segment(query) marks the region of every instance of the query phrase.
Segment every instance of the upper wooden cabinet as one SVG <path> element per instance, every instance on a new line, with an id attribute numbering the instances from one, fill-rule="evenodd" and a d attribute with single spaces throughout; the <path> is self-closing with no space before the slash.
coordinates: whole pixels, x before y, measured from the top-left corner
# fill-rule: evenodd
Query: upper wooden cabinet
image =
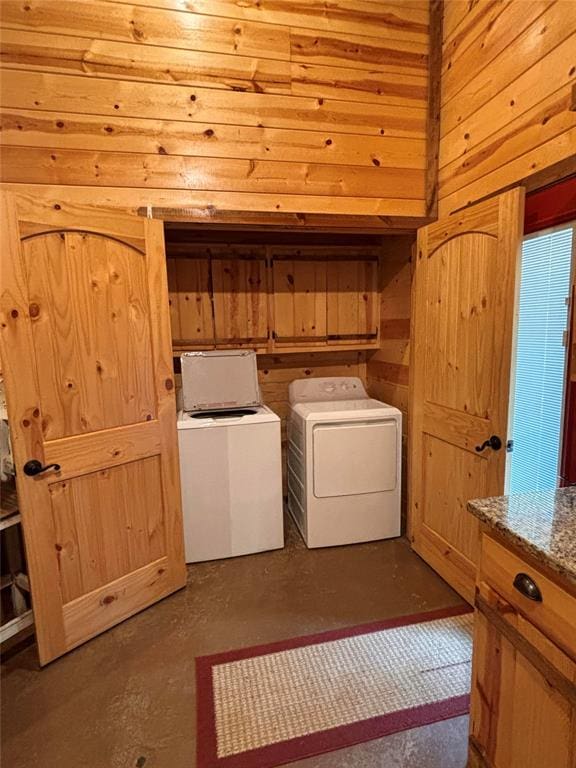
<path id="1" fill-rule="evenodd" d="M 327 277 L 328 265 L 326 261 L 314 260 L 274 259 L 272 263 L 273 280 L 274 340 L 279 345 L 309 344 L 317 345 L 326 343 L 327 313 Z"/>
<path id="2" fill-rule="evenodd" d="M 211 303 L 210 292 L 210 263 L 208 259 L 189 258 L 191 259 L 167 259 L 168 271 L 170 314 L 173 340 L 183 345 L 192 345 L 196 347 L 212 346 L 214 342 L 214 320 Z"/>
<path id="3" fill-rule="evenodd" d="M 264 259 L 228 258 L 230 259 L 212 259 L 211 264 L 213 305 L 215 329 L 215 341 L 217 345 L 241 345 L 259 346 L 266 345 L 268 341 L 268 316 L 266 263 Z"/>
<path id="4" fill-rule="evenodd" d="M 328 340 L 344 343 L 361 339 L 376 339 L 378 335 L 379 305 L 377 295 L 378 259 L 362 260 L 344 260 L 331 263 L 327 283 L 327 330 Z"/>
<path id="5" fill-rule="evenodd" d="M 341 348 L 346 345 L 361 348 L 377 347 L 379 336 L 378 255 L 358 253 L 345 259 L 328 249 L 318 259 L 299 250 L 269 249 L 264 254 L 256 248 L 251 256 L 234 254 L 224 258 L 220 249 L 202 258 L 179 256 L 168 259 L 168 276 L 170 296 L 173 345 L 176 350 L 240 346 L 251 347 L 263 352 L 296 350 Z"/>

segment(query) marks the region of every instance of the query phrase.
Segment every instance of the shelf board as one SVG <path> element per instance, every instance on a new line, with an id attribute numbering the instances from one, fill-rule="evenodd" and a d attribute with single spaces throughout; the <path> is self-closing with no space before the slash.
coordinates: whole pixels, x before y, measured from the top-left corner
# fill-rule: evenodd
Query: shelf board
<path id="1" fill-rule="evenodd" d="M 0 643 L 2 643 L 20 632 L 34 623 L 33 614 L 33 610 L 29 610 L 0 626 Z"/>
<path id="2" fill-rule="evenodd" d="M 0 520 L 12 515 L 18 512 L 18 502 L 17 493 L 14 481 L 1 482 Z"/>
<path id="3" fill-rule="evenodd" d="M 13 526 L 17 524 L 21 523 L 21 515 L 18 513 L 8 516 L 0 518 L 0 531 Z"/>
<path id="4" fill-rule="evenodd" d="M 286 354 L 319 353 L 341 352 L 352 351 L 374 351 L 380 348 L 380 341 L 371 341 L 363 343 L 317 344 L 288 344 L 284 345 L 277 343 L 265 348 L 261 347 L 249 347 L 248 345 L 238 346 L 230 345 L 214 347 L 199 347 L 184 345 L 173 343 L 173 355 L 177 356 L 184 352 L 201 351 L 208 349 L 212 350 L 219 349 L 253 349 L 258 356 Z"/>

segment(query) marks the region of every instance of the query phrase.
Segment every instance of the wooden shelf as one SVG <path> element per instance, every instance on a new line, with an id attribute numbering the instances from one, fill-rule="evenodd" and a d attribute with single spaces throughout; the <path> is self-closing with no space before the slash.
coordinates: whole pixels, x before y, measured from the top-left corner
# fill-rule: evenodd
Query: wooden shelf
<path id="1" fill-rule="evenodd" d="M 1 482 L 0 522 L 2 521 L 18 512 L 18 502 L 16 489 L 14 481 Z"/>
<path id="2" fill-rule="evenodd" d="M 295 345 L 291 346 L 274 345 L 269 348 L 254 348 L 247 346 L 242 348 L 253 349 L 258 356 L 311 353 L 340 353 L 348 351 L 375 351 L 380 349 L 380 344 L 378 340 L 365 343 L 361 343 L 332 345 L 303 345 L 299 346 Z M 223 349 L 240 348 L 240 345 L 230 345 L 214 347 L 210 347 L 204 346 L 202 347 L 173 344 L 173 355 L 177 356 L 184 352 L 193 351 L 201 351 L 219 349 Z"/>
<path id="3" fill-rule="evenodd" d="M 33 611 L 29 610 L 24 613 L 16 617 L 2 625 L 0 625 L 0 643 L 3 643 L 10 638 L 34 624 Z"/>
<path id="4" fill-rule="evenodd" d="M 17 524 L 21 523 L 21 516 L 18 512 L 8 516 L 3 516 L 0 520 L 0 531 L 13 526 Z"/>

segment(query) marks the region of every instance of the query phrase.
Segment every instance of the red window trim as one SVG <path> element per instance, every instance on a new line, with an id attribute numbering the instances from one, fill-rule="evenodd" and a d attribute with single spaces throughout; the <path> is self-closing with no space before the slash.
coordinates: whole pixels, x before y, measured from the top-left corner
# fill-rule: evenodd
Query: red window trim
<path id="1" fill-rule="evenodd" d="M 553 185 L 526 195 L 524 226 L 524 234 L 529 234 L 565 223 L 576 219 L 576 175 L 575 175 Z"/>

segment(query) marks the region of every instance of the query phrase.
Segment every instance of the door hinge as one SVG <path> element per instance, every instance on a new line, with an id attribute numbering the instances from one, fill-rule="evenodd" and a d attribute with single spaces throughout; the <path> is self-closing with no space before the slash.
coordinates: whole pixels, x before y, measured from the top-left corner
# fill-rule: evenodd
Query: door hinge
<path id="1" fill-rule="evenodd" d="M 514 442 L 513 440 L 508 440 L 506 443 L 506 452 L 510 453 L 513 452 Z"/>

